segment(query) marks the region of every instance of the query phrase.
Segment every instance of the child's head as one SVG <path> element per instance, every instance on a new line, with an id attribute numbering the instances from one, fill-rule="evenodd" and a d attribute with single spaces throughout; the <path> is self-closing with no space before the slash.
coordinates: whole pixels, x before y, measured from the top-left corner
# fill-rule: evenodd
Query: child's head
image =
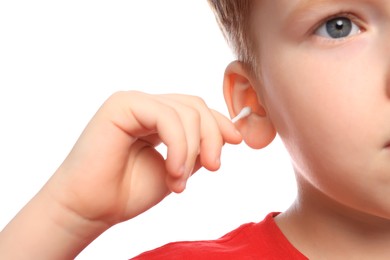
<path id="1" fill-rule="evenodd" d="M 299 192 L 331 204 L 354 209 L 378 216 L 390 218 L 390 188 L 390 59 L 390 5 L 388 1 L 346 0 L 209 0 L 215 11 L 225 34 L 240 60 L 253 69 L 253 73 L 239 62 L 231 63 L 226 70 L 224 92 L 230 113 L 234 115 L 244 106 L 250 105 L 255 113 L 238 124 L 245 141 L 252 147 L 261 148 L 271 142 L 277 131 L 291 156 L 298 181 Z"/>

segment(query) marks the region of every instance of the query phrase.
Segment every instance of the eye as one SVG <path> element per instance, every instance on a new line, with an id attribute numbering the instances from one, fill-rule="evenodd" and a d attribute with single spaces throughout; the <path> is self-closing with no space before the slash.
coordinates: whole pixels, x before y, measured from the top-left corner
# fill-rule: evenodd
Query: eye
<path id="1" fill-rule="evenodd" d="M 355 24 L 350 18 L 344 17 L 337 17 L 329 20 L 322 24 L 315 32 L 316 35 L 327 38 L 338 39 L 347 37 L 355 35 L 360 33 L 361 31 L 358 25 Z"/>

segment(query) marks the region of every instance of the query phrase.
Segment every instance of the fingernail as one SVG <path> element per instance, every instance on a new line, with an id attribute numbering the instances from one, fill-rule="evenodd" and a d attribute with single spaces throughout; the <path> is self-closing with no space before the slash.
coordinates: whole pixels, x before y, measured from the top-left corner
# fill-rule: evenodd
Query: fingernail
<path id="1" fill-rule="evenodd" d="M 182 188 L 184 190 L 186 187 L 186 180 L 184 180 L 180 182 L 180 188 Z"/>
<path id="2" fill-rule="evenodd" d="M 182 165 L 180 168 L 179 173 L 181 178 L 186 172 L 186 168 L 185 165 Z"/>
<path id="3" fill-rule="evenodd" d="M 191 176 L 193 172 L 194 167 L 192 167 L 189 171 L 187 175 L 187 178 L 191 177 Z"/>
<path id="4" fill-rule="evenodd" d="M 220 158 L 217 158 L 215 161 L 216 165 L 219 166 L 220 166 L 221 163 Z"/>

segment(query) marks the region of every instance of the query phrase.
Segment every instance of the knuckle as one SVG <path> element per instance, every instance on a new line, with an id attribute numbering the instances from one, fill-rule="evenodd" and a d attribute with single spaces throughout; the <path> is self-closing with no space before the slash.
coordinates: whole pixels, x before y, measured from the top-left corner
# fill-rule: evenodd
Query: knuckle
<path id="1" fill-rule="evenodd" d="M 196 104 L 198 106 L 207 106 L 205 100 L 200 97 L 196 96 L 192 96 L 192 97 L 194 104 Z"/>
<path id="2" fill-rule="evenodd" d="M 107 100 L 107 102 L 114 102 L 123 97 L 124 93 L 124 91 L 117 91 L 112 94 L 111 95 Z"/>
<path id="3" fill-rule="evenodd" d="M 199 110 L 193 108 L 189 108 L 187 114 L 189 119 L 190 118 L 195 124 L 199 124 L 201 121 L 201 115 L 199 111 Z"/>
<path id="4" fill-rule="evenodd" d="M 171 117 L 179 118 L 179 114 L 178 114 L 177 110 L 169 106 L 165 106 L 160 109 L 163 109 L 163 114 Z"/>
<path id="5" fill-rule="evenodd" d="M 115 92 L 108 98 L 107 103 L 112 104 L 110 103 L 117 104 L 123 104 L 121 103 L 126 102 L 130 103 L 134 101 L 140 100 L 144 94 L 143 92 L 131 90 L 129 91 L 117 91 Z"/>
<path id="6" fill-rule="evenodd" d="M 118 102 L 118 101 L 123 99 L 126 92 L 124 91 L 118 91 L 114 92 L 108 99 L 107 102 L 110 103 L 114 103 Z"/>

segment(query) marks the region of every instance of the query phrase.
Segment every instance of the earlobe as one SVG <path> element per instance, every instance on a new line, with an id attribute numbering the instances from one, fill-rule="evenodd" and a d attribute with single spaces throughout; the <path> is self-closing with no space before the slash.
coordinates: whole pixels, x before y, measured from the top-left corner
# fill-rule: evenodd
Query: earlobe
<path id="1" fill-rule="evenodd" d="M 251 111 L 250 115 L 234 124 L 240 132 L 246 144 L 252 148 L 257 149 L 263 148 L 269 144 L 274 139 L 276 132 L 271 121 L 268 116 L 264 107 L 259 100 L 256 90 L 253 83 L 255 82 L 249 75 L 245 69 L 241 62 L 235 61 L 228 65 L 225 71 L 223 88 L 225 100 L 231 117 L 235 117 L 244 107 L 250 107 Z"/>

